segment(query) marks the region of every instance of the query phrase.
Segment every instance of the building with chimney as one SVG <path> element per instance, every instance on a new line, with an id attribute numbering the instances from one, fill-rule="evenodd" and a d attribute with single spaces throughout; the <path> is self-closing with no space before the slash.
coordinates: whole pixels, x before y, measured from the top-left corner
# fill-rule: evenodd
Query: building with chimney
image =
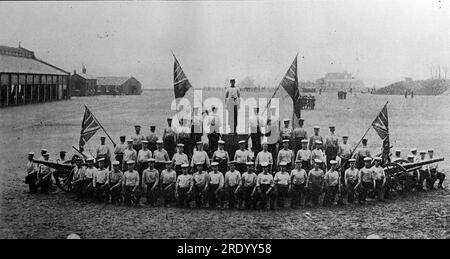
<path id="1" fill-rule="evenodd" d="M 106 95 L 110 94 L 115 95 L 140 95 L 142 92 L 142 85 L 138 80 L 133 77 L 123 77 L 112 76 L 108 77 L 97 77 L 98 90 L 98 94 L 102 95 Z"/>
<path id="2" fill-rule="evenodd" d="M 74 70 L 73 73 L 70 78 L 71 84 L 71 95 L 74 96 L 87 96 L 96 95 L 98 90 L 97 85 L 97 79 L 95 76 L 87 74 L 86 67 L 83 65 L 81 74 L 76 72 L 78 71 Z"/>
<path id="3" fill-rule="evenodd" d="M 69 79 L 70 73 L 56 66 L 39 59 L 35 56 L 34 52 L 24 48 L 19 45 L 19 47 L 0 46 L 0 106 L 3 107 L 15 105 L 21 105 L 61 100 L 70 99 L 70 88 Z"/>

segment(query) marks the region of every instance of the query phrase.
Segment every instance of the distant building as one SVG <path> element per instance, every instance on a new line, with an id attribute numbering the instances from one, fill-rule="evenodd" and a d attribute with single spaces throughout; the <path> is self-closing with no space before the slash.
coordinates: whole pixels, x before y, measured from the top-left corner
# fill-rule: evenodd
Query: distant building
<path id="1" fill-rule="evenodd" d="M 142 85 L 138 80 L 133 77 L 97 77 L 97 83 L 98 87 L 97 94 L 103 95 L 107 94 L 130 95 L 140 95 L 142 92 Z"/>
<path id="2" fill-rule="evenodd" d="M 20 46 L 17 48 L 5 46 L 0 46 L 0 106 L 22 105 L 27 104 L 70 99 L 70 94 L 69 79 L 70 73 L 62 69 L 36 58 L 33 51 L 28 50 Z"/>
<path id="3" fill-rule="evenodd" d="M 316 83 L 317 87 L 323 90 L 339 91 L 341 90 L 346 91 L 352 89 L 362 88 L 365 86 L 364 85 L 363 81 L 356 79 L 354 75 L 352 73 L 344 72 L 342 73 L 327 73 L 324 77 L 317 80 L 316 79 Z"/>
<path id="4" fill-rule="evenodd" d="M 82 73 L 77 73 L 76 69 L 74 71 L 70 78 L 71 82 L 71 95 L 74 96 L 84 96 L 95 95 L 97 92 L 97 81 L 96 77 L 93 76 L 86 73 L 86 67 L 83 66 L 82 71 Z"/>

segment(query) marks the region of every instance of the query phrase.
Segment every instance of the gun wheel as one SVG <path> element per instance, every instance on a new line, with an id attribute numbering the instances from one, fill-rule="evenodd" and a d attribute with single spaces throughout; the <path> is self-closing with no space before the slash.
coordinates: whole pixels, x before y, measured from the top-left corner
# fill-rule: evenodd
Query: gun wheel
<path id="1" fill-rule="evenodd" d="M 57 171 L 55 171 L 53 175 L 56 182 L 56 186 L 60 189 L 65 192 L 71 192 L 73 188 L 72 181 L 72 173 L 68 173 Z"/>

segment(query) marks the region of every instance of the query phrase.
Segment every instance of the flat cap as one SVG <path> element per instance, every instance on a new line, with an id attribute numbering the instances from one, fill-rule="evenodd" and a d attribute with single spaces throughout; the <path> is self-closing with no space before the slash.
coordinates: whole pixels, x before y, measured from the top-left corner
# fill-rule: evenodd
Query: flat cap
<path id="1" fill-rule="evenodd" d="M 413 148 L 409 151 L 414 152 L 418 151 L 417 150 L 417 148 Z"/>
<path id="2" fill-rule="evenodd" d="M 178 147 L 184 147 L 184 144 L 182 143 L 177 144 Z"/>
<path id="3" fill-rule="evenodd" d="M 33 152 L 29 152 L 28 155 L 35 155 L 35 153 Z"/>
<path id="4" fill-rule="evenodd" d="M 380 157 L 375 157 L 374 160 L 377 161 L 382 161 L 382 158 Z"/>
<path id="5" fill-rule="evenodd" d="M 189 168 L 189 165 L 187 164 L 183 164 L 182 163 L 181 168 Z"/>
<path id="6" fill-rule="evenodd" d="M 135 164 L 135 161 L 134 160 L 130 160 L 125 163 L 129 165 L 131 164 Z"/>
<path id="7" fill-rule="evenodd" d="M 199 141 L 195 143 L 198 144 L 196 145 L 203 144 L 203 142 L 201 141 Z"/>
<path id="8" fill-rule="evenodd" d="M 294 162 L 297 163 L 302 163 L 302 160 L 298 159 Z"/>
<path id="9" fill-rule="evenodd" d="M 318 140 L 316 140 L 315 143 L 318 144 L 322 144 L 322 141 Z"/>
<path id="10" fill-rule="evenodd" d="M 106 139 L 106 137 L 104 136 L 100 136 L 100 139 Z"/>
<path id="11" fill-rule="evenodd" d="M 147 144 L 150 143 L 146 140 L 142 140 L 141 143 L 143 144 Z"/>
<path id="12" fill-rule="evenodd" d="M 113 161 L 112 163 L 113 167 L 115 165 L 120 165 L 120 162 L 118 161 Z"/>
<path id="13" fill-rule="evenodd" d="M 289 122 L 291 120 L 288 118 L 284 118 L 283 122 Z"/>
<path id="14" fill-rule="evenodd" d="M 279 166 L 287 166 L 287 163 L 283 161 L 279 163 Z"/>
<path id="15" fill-rule="evenodd" d="M 428 149 L 428 152 L 434 152 L 434 149 Z"/>
<path id="16" fill-rule="evenodd" d="M 322 163 L 323 162 L 319 159 L 314 159 L 314 162 L 318 164 Z"/>
<path id="17" fill-rule="evenodd" d="M 337 162 L 336 160 L 330 160 L 330 164 L 334 165 L 338 163 Z"/>
<path id="18" fill-rule="evenodd" d="M 356 162 L 356 159 L 350 158 L 352 159 L 347 160 L 350 162 Z"/>
<path id="19" fill-rule="evenodd" d="M 213 162 L 212 161 L 211 166 L 218 166 L 220 164 L 217 162 Z"/>
<path id="20" fill-rule="evenodd" d="M 283 139 L 282 142 L 285 143 L 289 143 L 291 141 L 288 139 Z"/>
<path id="21" fill-rule="evenodd" d="M 253 166 L 254 164 L 254 162 L 250 161 L 245 163 L 247 164 L 245 165 L 249 166 Z"/>
<path id="22" fill-rule="evenodd" d="M 245 140 L 241 140 L 237 143 L 242 144 L 246 144 L 246 141 Z"/>
<path id="23" fill-rule="evenodd" d="M 364 160 L 364 162 L 371 162 L 372 160 L 373 159 L 369 157 L 365 157 Z"/>
<path id="24" fill-rule="evenodd" d="M 226 143 L 222 140 L 220 140 L 219 139 L 218 144 L 224 144 Z"/>
<path id="25" fill-rule="evenodd" d="M 314 126 L 314 129 L 320 129 L 320 127 L 318 126 Z"/>
<path id="26" fill-rule="evenodd" d="M 92 157 L 88 157 L 86 160 L 86 162 L 93 162 L 94 160 L 94 158 Z"/>
<path id="27" fill-rule="evenodd" d="M 308 140 L 304 139 L 302 139 L 301 143 L 304 144 L 308 144 Z"/>
<path id="28" fill-rule="evenodd" d="M 142 125 L 136 125 L 133 127 L 138 128 L 142 127 L 140 126 Z"/>
<path id="29" fill-rule="evenodd" d="M 163 141 L 158 139 L 156 142 L 156 144 L 163 144 Z"/>
<path id="30" fill-rule="evenodd" d="M 133 139 L 127 139 L 127 141 L 128 143 L 133 142 Z"/>
<path id="31" fill-rule="evenodd" d="M 104 162 L 105 160 L 105 158 L 100 158 L 96 161 L 99 162 Z"/>
<path id="32" fill-rule="evenodd" d="M 153 164 L 156 160 L 154 158 L 150 158 L 146 161 L 149 162 L 153 162 Z"/>
<path id="33" fill-rule="evenodd" d="M 424 154 L 428 151 L 424 150 L 420 150 L 419 152 L 420 154 Z"/>

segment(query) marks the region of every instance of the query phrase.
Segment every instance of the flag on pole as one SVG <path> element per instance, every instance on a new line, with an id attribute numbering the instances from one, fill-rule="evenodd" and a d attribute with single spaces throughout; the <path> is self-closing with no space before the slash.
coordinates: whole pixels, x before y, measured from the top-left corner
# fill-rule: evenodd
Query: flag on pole
<path id="1" fill-rule="evenodd" d="M 185 93 L 192 87 L 190 83 L 182 69 L 181 66 L 178 61 L 174 54 L 173 53 L 174 59 L 174 88 L 175 98 L 180 98 L 184 97 Z"/>
<path id="2" fill-rule="evenodd" d="M 85 106 L 85 111 L 81 126 L 81 130 L 79 144 L 80 150 L 84 150 L 82 149 L 89 139 L 100 129 L 101 129 L 101 125 L 93 115 L 91 111 Z"/>
<path id="3" fill-rule="evenodd" d="M 389 161 L 390 150 L 389 133 L 388 119 L 387 106 L 387 102 L 377 117 L 373 122 L 372 125 L 375 130 L 383 141 L 383 151 L 382 156 L 384 161 Z"/>
<path id="4" fill-rule="evenodd" d="M 300 92 L 299 91 L 298 85 L 297 64 L 297 55 L 294 60 L 281 82 L 281 85 L 289 95 L 292 99 L 293 103 L 293 111 L 298 120 L 301 116 Z"/>

